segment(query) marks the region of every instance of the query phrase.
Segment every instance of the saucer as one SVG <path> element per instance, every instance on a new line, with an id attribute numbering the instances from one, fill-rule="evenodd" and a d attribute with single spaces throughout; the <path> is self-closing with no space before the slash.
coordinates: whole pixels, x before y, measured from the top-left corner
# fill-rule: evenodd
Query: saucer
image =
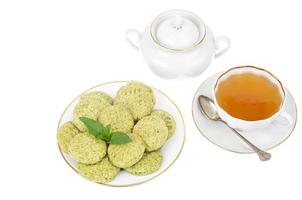
<path id="1" fill-rule="evenodd" d="M 197 90 L 193 99 L 192 106 L 192 111 L 193 119 L 199 131 L 210 141 L 216 145 L 226 150 L 239 153 L 254 153 L 252 149 L 235 134 L 224 124 L 220 122 L 209 120 L 201 111 L 198 101 L 198 95 L 205 95 L 213 99 L 213 93 L 212 93 L 215 82 L 221 73 L 213 75 L 206 80 L 201 85 Z M 282 112 L 288 113 L 292 120 L 286 125 L 274 122 L 265 128 L 249 131 L 240 132 L 241 134 L 261 149 L 266 150 L 272 149 L 280 144 L 286 140 L 290 136 L 294 129 L 296 124 L 297 116 L 297 110 L 295 102 L 292 96 L 289 91 L 285 88 L 286 95 L 287 97 L 284 103 L 284 108 Z"/>

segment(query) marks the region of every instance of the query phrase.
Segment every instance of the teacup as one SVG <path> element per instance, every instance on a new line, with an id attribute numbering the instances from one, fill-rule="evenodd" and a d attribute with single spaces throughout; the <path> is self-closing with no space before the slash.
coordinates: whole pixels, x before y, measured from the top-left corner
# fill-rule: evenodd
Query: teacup
<path id="1" fill-rule="evenodd" d="M 214 97 L 214 101 L 217 107 L 218 114 L 220 115 L 221 119 L 225 121 L 228 125 L 237 130 L 246 131 L 264 128 L 268 126 L 272 123 L 276 123 L 281 125 L 285 125 L 289 124 L 292 120 L 289 114 L 284 111 L 284 103 L 287 97 L 285 90 L 282 84 L 273 74 L 268 71 L 264 69 L 252 66 L 241 66 L 239 67 L 235 67 L 228 70 L 220 75 L 217 79 L 215 85 L 213 89 Z M 265 78 L 274 85 L 279 94 L 280 99 L 280 103 L 277 108 L 276 112 L 272 113 L 269 117 L 257 120 L 248 120 L 236 117 L 228 112 L 219 104 L 217 97 L 219 95 L 217 92 L 220 85 L 224 81 L 234 75 L 240 75 L 236 77 L 238 77 L 248 73 L 255 74 Z"/>

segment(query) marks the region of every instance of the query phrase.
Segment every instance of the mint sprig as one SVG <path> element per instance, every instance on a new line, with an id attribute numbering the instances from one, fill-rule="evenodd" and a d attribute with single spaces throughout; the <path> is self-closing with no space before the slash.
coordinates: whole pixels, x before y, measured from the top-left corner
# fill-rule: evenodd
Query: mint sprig
<path id="1" fill-rule="evenodd" d="M 131 140 L 131 139 L 126 133 L 122 132 L 112 132 L 111 126 L 110 124 L 105 126 L 92 119 L 85 117 L 79 117 L 80 121 L 82 121 L 87 128 L 89 133 L 93 135 L 96 139 L 100 139 L 105 141 L 106 143 L 111 144 L 124 144 L 132 141 Z"/>

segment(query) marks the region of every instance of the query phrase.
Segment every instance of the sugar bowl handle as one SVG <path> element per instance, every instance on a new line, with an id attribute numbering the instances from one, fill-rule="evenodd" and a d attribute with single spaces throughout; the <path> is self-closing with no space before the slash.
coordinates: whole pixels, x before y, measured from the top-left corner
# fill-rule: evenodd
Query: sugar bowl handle
<path id="1" fill-rule="evenodd" d="M 139 44 L 142 37 L 142 35 L 138 30 L 134 29 L 128 29 L 126 32 L 126 39 L 127 41 L 134 49 L 139 50 Z"/>
<path id="2" fill-rule="evenodd" d="M 231 41 L 230 41 L 229 37 L 223 35 L 218 37 L 215 40 L 215 46 L 216 50 L 215 54 L 215 58 L 217 58 L 221 56 L 226 53 L 229 49 L 231 45 Z M 223 42 L 224 44 L 222 48 L 222 46 Z"/>

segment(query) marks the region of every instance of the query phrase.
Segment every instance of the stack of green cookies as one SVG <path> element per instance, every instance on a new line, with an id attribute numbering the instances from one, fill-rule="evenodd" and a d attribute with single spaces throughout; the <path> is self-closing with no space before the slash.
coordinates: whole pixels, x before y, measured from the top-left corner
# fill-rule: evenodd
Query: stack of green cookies
<path id="1" fill-rule="evenodd" d="M 122 169 L 134 175 L 146 175 L 155 172 L 160 168 L 163 158 L 160 150 L 168 138 L 172 136 L 175 131 L 176 125 L 175 121 L 169 113 L 163 110 L 153 110 L 156 100 L 152 89 L 144 84 L 136 81 L 131 81 L 126 85 L 121 87 L 118 91 L 114 99 L 104 92 L 96 91 L 81 95 L 78 103 L 75 107 L 73 114 L 73 121 L 66 122 L 59 128 L 57 136 L 59 146 L 62 151 L 69 154 L 78 162 L 77 169 L 80 175 L 92 181 L 99 183 L 104 183 L 110 181 L 116 177 Z M 109 144 L 89 133 L 87 128 L 79 118 L 86 117 L 97 121 L 104 126 L 111 125 L 111 130 L 126 133 L 132 141 L 125 144 Z"/>

